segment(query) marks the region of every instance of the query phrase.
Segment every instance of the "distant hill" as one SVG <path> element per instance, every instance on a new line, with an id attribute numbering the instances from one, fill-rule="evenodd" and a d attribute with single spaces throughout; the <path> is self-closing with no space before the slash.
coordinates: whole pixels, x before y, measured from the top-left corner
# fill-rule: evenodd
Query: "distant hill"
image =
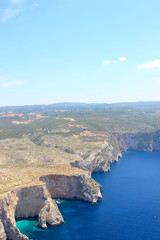
<path id="1" fill-rule="evenodd" d="M 74 110 L 93 109 L 113 109 L 117 108 L 126 109 L 130 108 L 135 109 L 160 109 L 160 101 L 155 102 L 150 101 L 152 102 L 131 102 L 113 103 L 109 104 L 105 103 L 90 103 L 70 102 L 65 102 L 52 104 L 46 105 L 36 105 L 18 106 L 14 106 L 0 107 L 0 111 L 2 112 L 5 111 L 10 112 L 8 111 L 15 112 L 43 112 L 55 110 Z"/>

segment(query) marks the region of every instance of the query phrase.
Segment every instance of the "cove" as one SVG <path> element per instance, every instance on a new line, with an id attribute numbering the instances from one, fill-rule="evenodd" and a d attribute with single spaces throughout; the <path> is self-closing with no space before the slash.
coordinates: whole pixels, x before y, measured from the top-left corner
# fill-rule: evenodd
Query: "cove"
<path id="1" fill-rule="evenodd" d="M 96 204 L 92 204 L 85 202 L 64 200 L 59 204 L 59 208 L 64 218 L 65 223 L 55 227 L 50 227 L 46 230 L 38 228 L 38 224 L 36 219 L 25 220 L 17 221 L 17 226 L 20 230 L 23 233 L 33 240 L 54 240 L 52 239 L 61 240 L 110 240 L 144 240 L 160 240 L 160 152 L 127 152 L 118 163 L 112 165 L 110 173 L 104 174 L 99 173 L 93 175 L 93 178 L 101 184 L 103 188 L 102 193 L 104 199 Z"/>

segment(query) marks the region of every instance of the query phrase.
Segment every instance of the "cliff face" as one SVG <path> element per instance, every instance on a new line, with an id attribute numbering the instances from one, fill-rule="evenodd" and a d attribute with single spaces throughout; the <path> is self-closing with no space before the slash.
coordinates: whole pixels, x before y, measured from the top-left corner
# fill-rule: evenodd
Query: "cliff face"
<path id="1" fill-rule="evenodd" d="M 122 158 L 122 152 L 125 151 L 129 150 L 138 151 L 160 151 L 160 131 L 155 131 L 157 132 L 145 133 L 113 133 L 110 137 L 108 141 L 104 141 L 104 143 L 100 149 L 95 153 L 91 153 L 91 154 L 84 157 L 83 159 L 74 161 L 74 162 L 69 163 L 73 166 L 76 167 L 83 169 L 92 173 L 97 172 L 108 172 L 110 169 L 110 165 L 114 162 L 118 161 L 121 156 Z"/>
<path id="2" fill-rule="evenodd" d="M 50 175 L 41 177 L 40 180 L 46 183 L 47 188 L 53 198 L 59 198 L 74 199 L 78 199 L 95 203 L 98 199 L 102 199 L 101 190 L 101 186 L 97 182 L 93 180 L 89 174 L 84 174 L 86 175 L 80 175 L 76 176 L 72 175 L 73 176 L 59 175 Z"/>
<path id="3" fill-rule="evenodd" d="M 115 149 L 114 148 L 109 142 L 105 141 L 100 150 L 95 153 L 92 154 L 87 156 L 80 161 L 77 161 L 77 160 L 69 164 L 73 165 L 72 166 L 80 168 L 88 171 L 92 173 L 97 172 L 107 172 L 110 170 L 110 166 L 113 162 L 118 161 L 118 160 L 121 156 L 121 152 Z"/>
<path id="4" fill-rule="evenodd" d="M 0 240 L 6 240 L 6 235 L 3 224 L 2 223 L 0 219 Z"/>
<path id="5" fill-rule="evenodd" d="M 13 190 L 0 197 L 0 240 L 27 240 L 28 238 L 24 235 L 20 233 L 15 224 L 15 218 L 26 218 L 31 217 L 38 216 L 39 225 L 44 228 L 46 228 L 48 224 L 53 226 L 64 222 L 63 218 L 52 198 L 56 198 L 79 199 L 95 203 L 98 199 L 102 199 L 101 190 L 101 186 L 95 181 L 91 178 L 90 174 L 86 173 L 81 175 L 56 175 L 58 174 L 42 176 L 40 179 L 42 182 L 34 185 L 21 188 Z"/>
<path id="6" fill-rule="evenodd" d="M 40 181 L 35 184 L 29 184 L 29 186 L 19 188 L 19 189 L 12 190 L 0 197 L 0 240 L 27 240 L 27 237 L 20 233 L 15 224 L 15 218 L 26 218 L 36 216 L 38 216 L 39 225 L 44 228 L 46 228 L 48 223 L 53 226 L 64 222 L 62 216 L 59 211 L 57 205 L 53 202 L 52 198 L 78 199 L 95 203 L 98 199 L 102 199 L 101 186 L 91 178 L 91 173 L 96 172 L 106 172 L 110 170 L 110 165 L 121 157 L 121 152 L 129 150 L 144 151 L 160 151 L 160 131 L 150 133 L 114 133 L 108 141 L 101 142 L 97 147 L 93 144 L 90 143 L 85 149 L 85 145 L 81 146 L 81 141 L 75 146 L 74 153 L 70 153 L 72 156 L 66 166 L 63 164 L 46 168 L 41 172 L 39 167 L 37 168 L 36 173 Z M 28 171 L 30 177 L 34 178 L 33 169 L 32 169 L 31 173 L 29 167 L 24 171 Z M 5 168 L 0 171 L 5 175 Z M 89 149 L 90 145 L 92 148 L 90 152 Z M 79 168 L 73 168 L 72 166 L 77 167 Z M 72 161 L 73 158 L 77 160 Z M 4 178 L 2 174 L 1 179 Z M 84 148 L 84 151 L 80 150 Z"/>
<path id="7" fill-rule="evenodd" d="M 119 147 L 120 151 L 134 150 L 137 151 L 160 151 L 160 131 L 155 131 L 157 132 L 147 133 L 134 133 L 136 134 L 128 133 L 122 134 L 118 133 L 114 133 L 113 136 L 115 137 L 117 144 Z"/>
<path id="8" fill-rule="evenodd" d="M 39 225 L 45 229 L 47 223 L 51 225 L 56 225 L 64 222 L 56 204 L 52 200 L 50 195 L 46 188 L 44 183 L 38 185 L 27 187 L 10 191 L 0 200 L 0 239 L 5 239 L 16 240 L 27 240 L 28 238 L 22 234 L 20 232 L 17 228 L 15 224 L 15 218 L 22 217 L 26 218 L 30 216 L 38 216 L 39 220 Z"/>

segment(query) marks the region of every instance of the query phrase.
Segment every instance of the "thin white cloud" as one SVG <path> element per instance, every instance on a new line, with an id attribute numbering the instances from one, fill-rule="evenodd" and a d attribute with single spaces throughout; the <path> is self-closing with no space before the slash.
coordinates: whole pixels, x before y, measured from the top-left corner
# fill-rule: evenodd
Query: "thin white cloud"
<path id="1" fill-rule="evenodd" d="M 11 0 L 11 2 L 9 3 L 11 3 L 10 7 L 7 8 L 3 10 L 2 16 L 1 18 L 1 22 L 4 23 L 8 22 L 11 19 L 17 15 L 18 15 L 25 11 L 29 11 L 33 10 L 41 5 L 37 3 L 36 2 L 31 5 L 29 6 L 31 7 L 25 8 L 24 9 L 24 4 L 25 0 Z"/>
<path id="2" fill-rule="evenodd" d="M 148 62 L 137 66 L 138 69 L 147 69 L 160 68 L 160 61 L 158 58 L 157 60 L 151 61 Z"/>
<path id="3" fill-rule="evenodd" d="M 125 57 L 119 57 L 119 61 L 124 61 L 128 59 Z"/>
<path id="4" fill-rule="evenodd" d="M 104 60 L 103 62 L 105 65 L 110 64 L 116 64 L 118 62 L 115 60 L 111 61 L 109 60 Z"/>
<path id="5" fill-rule="evenodd" d="M 103 63 L 106 65 L 111 63 L 112 62 L 108 60 L 104 60 Z"/>
<path id="6" fill-rule="evenodd" d="M 127 58 L 125 57 L 119 57 L 118 60 L 104 60 L 103 63 L 104 65 L 113 64 L 117 64 L 119 62 L 127 60 Z"/>
<path id="7" fill-rule="evenodd" d="M 6 23 L 8 21 L 16 15 L 17 15 L 23 12 L 25 10 L 23 9 L 17 9 L 8 8 L 4 9 L 4 10 L 1 21 L 3 22 L 1 23 Z"/>
<path id="8" fill-rule="evenodd" d="M 17 86 L 23 85 L 25 83 L 22 81 L 11 81 L 6 78 L 0 76 L 0 86 L 1 88 L 5 88 Z"/>

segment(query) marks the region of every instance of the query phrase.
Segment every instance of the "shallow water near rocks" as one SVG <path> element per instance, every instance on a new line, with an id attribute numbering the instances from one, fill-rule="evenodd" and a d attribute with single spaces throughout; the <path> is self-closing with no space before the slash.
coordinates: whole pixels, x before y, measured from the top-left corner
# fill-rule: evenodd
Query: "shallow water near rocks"
<path id="1" fill-rule="evenodd" d="M 110 173 L 104 174 L 94 174 L 93 178 L 101 184 L 103 188 L 103 201 L 99 201 L 98 204 L 92 204 L 85 202 L 64 200 L 58 205 L 66 223 L 55 227 L 50 227 L 46 230 L 38 228 L 36 219 L 17 221 L 17 226 L 23 234 L 26 234 L 30 239 L 37 240 L 89 240 L 159 240 L 160 238 L 160 152 L 154 152 L 150 153 L 142 152 L 127 152 L 118 163 L 112 165 Z"/>

